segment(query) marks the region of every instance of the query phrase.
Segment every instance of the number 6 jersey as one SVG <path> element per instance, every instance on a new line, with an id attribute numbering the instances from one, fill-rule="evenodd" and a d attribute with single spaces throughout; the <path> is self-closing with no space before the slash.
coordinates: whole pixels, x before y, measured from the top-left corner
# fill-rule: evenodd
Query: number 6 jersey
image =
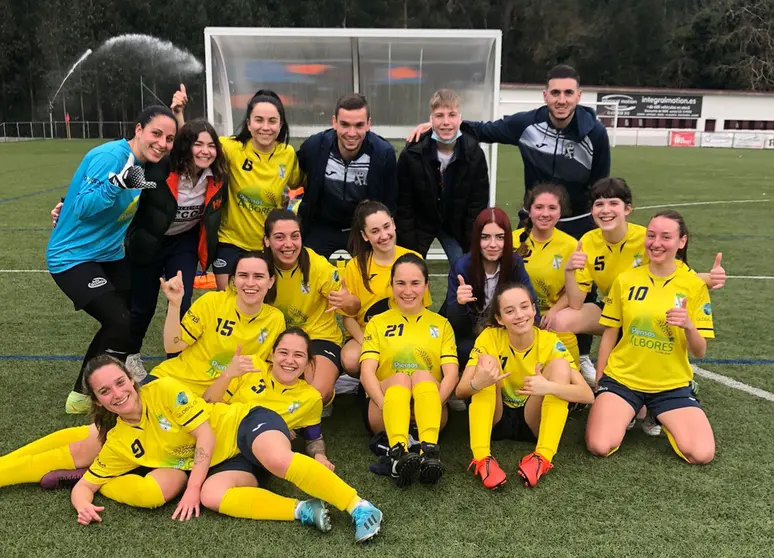
<path id="1" fill-rule="evenodd" d="M 404 315 L 396 307 L 372 318 L 366 326 L 360 362 L 371 359 L 378 361 L 377 378 L 382 381 L 397 372 L 411 375 L 416 370 L 427 370 L 440 382 L 443 376 L 440 365 L 458 363 L 456 344 L 452 328 L 447 319 L 432 311 L 425 309 L 415 315 Z"/>

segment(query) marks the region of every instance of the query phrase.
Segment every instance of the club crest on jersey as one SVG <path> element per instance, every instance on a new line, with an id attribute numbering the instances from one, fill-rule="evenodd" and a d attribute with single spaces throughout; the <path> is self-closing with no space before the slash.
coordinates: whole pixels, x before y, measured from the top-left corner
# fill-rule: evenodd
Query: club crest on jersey
<path id="1" fill-rule="evenodd" d="M 678 293 L 675 295 L 674 306 L 676 308 L 682 308 L 683 304 L 683 302 L 687 299 L 687 295 L 686 295 L 682 293 Z"/>
<path id="2" fill-rule="evenodd" d="M 308 294 L 312 291 L 311 290 L 309 283 L 306 282 L 302 282 L 300 288 L 302 294 Z"/>
<path id="3" fill-rule="evenodd" d="M 189 400 L 187 394 L 182 391 L 177 394 L 176 399 L 176 406 L 182 406 L 187 404 Z"/>
<path id="4" fill-rule="evenodd" d="M 573 159 L 574 158 L 575 146 L 573 143 L 566 143 L 564 146 L 564 151 L 563 153 L 565 157 L 569 159 Z"/>
<path id="5" fill-rule="evenodd" d="M 287 410 L 288 414 L 292 414 L 298 410 L 301 406 L 301 402 L 297 400 L 294 400 L 289 406 Z"/>
<path id="6" fill-rule="evenodd" d="M 435 339 L 440 337 L 440 332 L 438 327 L 434 325 L 430 325 L 429 328 L 429 333 L 431 337 Z"/>
<path id="7" fill-rule="evenodd" d="M 279 178 L 284 179 L 286 175 L 286 165 L 284 164 L 280 164 L 278 170 L 278 174 Z"/>
<path id="8" fill-rule="evenodd" d="M 364 186 L 366 185 L 366 181 L 367 175 L 365 171 L 359 171 L 355 173 L 354 179 L 354 183 L 358 186 Z"/>
<path id="9" fill-rule="evenodd" d="M 168 419 L 162 415 L 160 414 L 156 416 L 156 417 L 160 427 L 162 430 L 167 431 L 171 430 L 172 426 Z"/>
<path id="10" fill-rule="evenodd" d="M 636 268 L 641 266 L 643 262 L 643 255 L 641 254 L 635 254 L 633 259 L 633 263 L 632 268 Z"/>
<path id="11" fill-rule="evenodd" d="M 562 265 L 562 259 L 561 255 L 554 255 L 552 261 L 552 268 L 556 270 L 557 270 L 561 269 Z"/>
<path id="12" fill-rule="evenodd" d="M 262 328 L 257 338 L 258 342 L 260 343 L 264 343 L 268 337 L 269 332 L 267 328 Z"/>
<path id="13" fill-rule="evenodd" d="M 334 283 L 335 282 L 339 282 L 340 278 L 338 271 L 339 270 L 334 270 L 332 275 Z"/>

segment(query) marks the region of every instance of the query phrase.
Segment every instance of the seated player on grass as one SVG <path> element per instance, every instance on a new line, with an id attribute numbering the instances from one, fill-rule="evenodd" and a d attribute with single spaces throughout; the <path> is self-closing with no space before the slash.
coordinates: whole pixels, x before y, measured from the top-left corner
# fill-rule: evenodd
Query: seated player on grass
<path id="1" fill-rule="evenodd" d="M 577 339 L 573 333 L 554 331 L 554 317 L 559 311 L 569 306 L 565 292 L 564 265 L 575 250 L 578 241 L 556 227 L 567 205 L 567 195 L 562 186 L 551 184 L 536 185 L 526 194 L 524 206 L 528 213 L 525 223 L 525 227 L 513 232 L 513 245 L 518 247 L 516 254 L 521 256 L 537 297 L 539 311 L 541 316 L 540 328 L 555 332 L 572 356 L 579 371 L 581 365 Z"/>
<path id="2" fill-rule="evenodd" d="M 478 337 L 456 392 L 458 398 L 471 398 L 469 409 L 470 435 L 474 473 L 481 476 L 485 488 L 495 489 L 506 483 L 506 475 L 492 456 L 490 440 L 510 439 L 536 443 L 535 451 L 522 458 L 517 471 L 527 487 L 535 486 L 541 476 L 553 468 L 552 460 L 557 450 L 568 414 L 568 402 L 589 403 L 593 401 L 592 391 L 578 371 L 574 360 L 556 334 L 533 326 L 536 310 L 528 289 L 521 284 L 507 284 L 499 287 L 494 296 L 487 327 Z"/>
<path id="3" fill-rule="evenodd" d="M 348 291 L 337 270 L 328 260 L 303 245 L 300 218 L 290 210 L 276 208 L 267 215 L 265 226 L 265 246 L 273 261 L 276 270 L 275 285 L 277 293 L 274 305 L 283 312 L 288 327 L 300 327 L 312 338 L 312 356 L 316 366 L 307 370 L 305 379 L 321 393 L 324 405 L 328 405 L 333 399 L 335 382 L 339 376 L 342 334 L 335 317 L 335 311 L 340 310 L 344 315 L 355 316 L 360 308 L 360 300 Z"/>
<path id="4" fill-rule="evenodd" d="M 319 461 L 291 451 L 288 429 L 281 416 L 267 407 L 236 403 L 231 405 L 206 403 L 173 378 L 155 379 L 141 387 L 134 382 L 120 362 L 106 355 L 91 360 L 85 375 L 87 388 L 93 403 L 95 422 L 104 445 L 84 476 L 73 488 L 70 500 L 78 515 L 78 523 L 85 525 L 100 520 L 104 506 L 95 506 L 93 500 L 97 492 L 113 500 L 136 507 L 153 508 L 161 506 L 183 492 L 172 518 L 186 520 L 199 515 L 200 503 L 217 504 L 220 512 L 241 517 L 250 516 L 258 508 L 267 515 L 267 507 L 276 506 L 274 519 L 287 519 L 292 508 L 294 517 L 305 523 L 312 523 L 325 532 L 330 526 L 325 507 L 319 500 L 299 502 L 274 495 L 254 486 L 229 486 L 228 479 L 234 480 L 232 472 L 262 467 L 288 481 L 317 499 L 326 501 L 352 514 L 356 529 L 356 541 L 361 542 L 378 534 L 382 513 L 370 503 L 358 497 L 356 492 Z M 229 476 L 218 478 L 217 474 L 229 471 Z"/>
<path id="5" fill-rule="evenodd" d="M 613 282 L 621 273 L 648 263 L 648 256 L 645 250 L 645 227 L 626 221 L 632 210 L 632 191 L 622 178 L 605 178 L 598 181 L 591 189 L 592 217 L 599 228 L 586 233 L 577 244 L 576 250 L 565 265 L 565 287 L 570 305 L 556 314 L 553 328 L 558 331 L 568 331 L 576 334 L 583 333 L 601 335 L 603 330 L 599 322 L 604 298 L 610 292 Z M 725 283 L 725 271 L 721 266 L 721 254 L 718 254 L 711 272 L 697 275 L 712 289 L 720 289 Z M 655 436 L 660 434 L 661 430 L 651 415 L 647 415 L 642 423 L 643 432 Z M 592 303 L 583 303 L 594 285 L 597 290 L 597 301 Z M 594 379 L 587 376 L 587 382 L 593 383 Z"/>
<path id="6" fill-rule="evenodd" d="M 417 254 L 407 253 L 398 258 L 392 267 L 391 280 L 395 307 L 372 318 L 366 327 L 361 358 L 361 382 L 368 396 L 366 403 L 367 426 L 372 433 L 385 431 L 390 445 L 391 474 L 397 486 L 405 486 L 414 481 L 418 471 L 420 483 L 431 484 L 438 482 L 445 471 L 440 459 L 438 436 L 448 417 L 446 403 L 452 394 L 458 379 L 458 364 L 453 332 L 449 323 L 445 318 L 425 308 L 424 297 L 429 287 L 427 264 Z M 420 454 L 407 451 L 412 409 L 414 414 L 421 448 Z"/>
<path id="7" fill-rule="evenodd" d="M 707 348 L 707 339 L 715 338 L 708 286 L 687 267 L 688 230 L 680 213 L 670 210 L 657 213 L 648 224 L 645 242 L 648 264 L 622 273 L 615 279 L 601 315 L 600 324 L 604 327 L 597 365 L 598 392 L 588 418 L 586 437 L 587 447 L 594 455 L 607 456 L 619 449 L 629 423 L 644 405 L 663 427 L 673 448 L 680 457 L 693 464 L 707 464 L 714 458 L 715 442 L 711 426 L 691 387 L 693 372 L 688 357 L 703 358 Z"/>
<path id="8" fill-rule="evenodd" d="M 394 220 L 388 208 L 378 201 L 364 200 L 357 206 L 348 243 L 348 250 L 352 257 L 347 263 L 344 273 L 344 278 L 350 292 L 361 300 L 361 306 L 356 316 L 352 317 L 345 316 L 343 322 L 344 327 L 351 336 L 342 349 L 341 359 L 344 372 L 354 377 L 359 377 L 360 371 L 359 363 L 365 327 L 370 319 L 390 308 L 392 293 L 390 282 L 391 269 L 395 261 L 404 254 L 415 252 L 396 245 L 396 234 Z M 430 290 L 426 289 L 422 305 L 429 307 L 432 303 Z"/>
<path id="9" fill-rule="evenodd" d="M 242 353 L 265 360 L 269 357 L 275 338 L 286 328 L 283 313 L 270 305 L 274 299 L 275 268 L 271 257 L 264 252 L 241 252 L 235 259 L 226 290 L 207 292 L 197 299 L 181 321 L 178 309 L 185 294 L 182 279 L 179 275 L 167 281 L 161 280 L 162 289 L 169 302 L 164 329 L 164 345 L 167 352 L 181 352 L 177 357 L 165 361 L 151 371 L 151 376 L 175 378 L 200 397 L 231 361 L 237 347 L 241 347 Z"/>

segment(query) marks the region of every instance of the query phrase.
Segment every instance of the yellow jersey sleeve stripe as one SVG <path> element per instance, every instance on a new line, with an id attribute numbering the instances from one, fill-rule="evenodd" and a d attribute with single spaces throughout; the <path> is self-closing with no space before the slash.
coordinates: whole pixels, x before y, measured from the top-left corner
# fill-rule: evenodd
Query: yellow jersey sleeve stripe
<path id="1" fill-rule="evenodd" d="M 369 354 L 374 354 L 378 356 L 380 353 L 379 351 L 369 350 L 364 350 L 366 351 L 362 351 L 362 355 Z"/>
<path id="2" fill-rule="evenodd" d="M 91 467 L 87 468 L 87 472 L 95 477 L 102 479 L 106 479 L 115 478 L 122 476 L 123 476 L 123 474 L 115 475 L 101 475 L 93 471 Z"/>
<path id="3" fill-rule="evenodd" d="M 199 339 L 191 333 L 185 325 L 181 323 L 181 327 L 189 337 L 195 341 Z"/>
<path id="4" fill-rule="evenodd" d="M 195 420 L 201 415 L 202 415 L 204 411 L 202 410 L 201 410 L 198 412 L 192 417 L 189 420 L 182 424 L 183 427 L 187 426 Z"/>
<path id="5" fill-rule="evenodd" d="M 602 315 L 601 313 L 601 319 L 604 319 L 612 321 L 618 322 L 622 321 L 618 318 L 616 318 L 609 316 L 608 316 L 603 313 Z"/>

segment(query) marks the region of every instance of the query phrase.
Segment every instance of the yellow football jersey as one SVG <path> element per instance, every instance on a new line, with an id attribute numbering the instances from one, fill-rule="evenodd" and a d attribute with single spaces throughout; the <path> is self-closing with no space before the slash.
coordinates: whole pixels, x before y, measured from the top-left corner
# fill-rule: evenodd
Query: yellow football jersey
<path id="1" fill-rule="evenodd" d="M 251 409 L 248 405 L 227 406 L 223 404 L 214 406 L 206 402 L 173 378 L 161 378 L 142 386 L 139 391 L 142 403 L 141 419 L 139 424 L 128 424 L 118 417 L 117 424 L 108 433 L 106 442 L 84 476 L 85 480 L 96 485 L 103 485 L 112 478 L 123 475 L 140 466 L 151 468 L 172 468 L 184 470 L 192 470 L 196 439 L 189 433 L 209 419 L 216 436 L 216 447 L 211 460 L 213 466 L 237 454 L 236 443 L 238 425 Z"/>
<path id="2" fill-rule="evenodd" d="M 260 406 L 273 410 L 281 416 L 291 430 L 317 425 L 321 423 L 321 415 L 323 407 L 321 393 L 301 378 L 293 385 L 285 385 L 275 380 L 267 363 L 254 363 L 259 372 L 249 373 L 232 380 L 224 397 L 224 402 L 246 404 L 250 406 Z"/>
<path id="3" fill-rule="evenodd" d="M 685 265 L 679 265 L 673 275 L 663 278 L 652 275 L 647 265 L 625 272 L 617 278 L 605 302 L 600 321 L 601 326 L 622 328 L 622 338 L 612 351 L 604 371 L 606 375 L 634 390 L 652 393 L 688 386 L 693 376 L 689 361 L 685 331 L 680 327 L 666 325 L 666 313 L 668 309 L 679 307 L 686 297 L 689 315 L 701 336 L 709 339 L 714 338 L 714 333 L 710 299 L 706 284 Z"/>
<path id="4" fill-rule="evenodd" d="M 552 236 L 544 242 L 539 242 L 530 235 L 525 242 L 530 251 L 523 258 L 526 270 L 529 276 L 538 299 L 539 311 L 543 314 L 554 305 L 564 291 L 565 281 L 564 266 L 576 248 L 577 242 L 574 238 L 562 231 L 554 229 Z M 520 235 L 524 232 L 523 228 L 513 232 L 513 243 L 517 248 L 520 244 Z"/>
<path id="5" fill-rule="evenodd" d="M 255 356 L 263 360 L 270 359 L 273 344 L 280 333 L 285 330 L 285 318 L 280 310 L 264 303 L 259 312 L 254 316 L 243 315 L 236 307 L 236 292 L 229 288 L 224 291 L 206 293 L 196 300 L 181 321 L 181 339 L 189 345 L 177 357 L 163 362 L 152 370 L 151 374 L 158 377 L 173 377 L 183 383 L 200 397 L 231 361 L 238 345 L 242 346 L 242 354 Z"/>
<path id="6" fill-rule="evenodd" d="M 367 270 L 371 292 L 365 287 L 359 265 L 359 261 L 356 256 L 350 260 L 345 267 L 344 274 L 345 283 L 348 290 L 359 298 L 361 302 L 361 308 L 356 317 L 358 324 L 364 329 L 368 321 L 374 316 L 392 307 L 392 293 L 390 278 L 392 265 L 384 266 L 369 258 L 367 266 Z M 404 254 L 410 253 L 420 256 L 416 252 L 396 245 L 396 251 L 394 261 Z M 423 302 L 425 307 L 433 305 L 429 288 L 425 293 Z"/>
<path id="7" fill-rule="evenodd" d="M 467 366 L 476 366 L 480 354 L 487 354 L 499 359 L 502 372 L 512 374 L 502 381 L 502 399 L 504 404 L 513 408 L 522 407 L 530 396 L 518 394 L 517 391 L 523 389 L 525 376 L 534 375 L 537 364 L 546 365 L 556 359 L 564 359 L 569 363 L 571 368 L 578 370 L 574 359 L 555 333 L 533 327 L 534 337 L 532 345 L 526 349 L 521 351 L 517 350 L 511 346 L 507 331 L 502 327 L 487 327 L 477 338 L 469 359 Z"/>
<path id="8" fill-rule="evenodd" d="M 410 374 L 417 370 L 427 370 L 440 382 L 443 377 L 441 368 L 442 364 L 458 364 L 456 344 L 453 330 L 447 319 L 432 311 L 425 309 L 418 314 L 409 316 L 402 314 L 396 307 L 373 317 L 366 326 L 360 362 L 370 359 L 378 361 L 377 378 L 382 381 L 397 372 Z"/>
<path id="9" fill-rule="evenodd" d="M 275 282 L 277 294 L 274 304 L 284 315 L 288 327 L 300 327 L 314 340 L 327 340 L 342 345 L 342 333 L 337 323 L 334 312 L 326 312 L 328 305 L 327 295 L 332 291 L 340 289 L 340 278 L 338 270 L 325 258 L 320 256 L 310 249 L 304 248 L 309 254 L 310 266 L 308 283 L 304 283 L 301 270 L 298 265 L 291 270 L 283 270 L 276 268 Z"/>
<path id="10" fill-rule="evenodd" d="M 608 244 L 605 240 L 600 229 L 595 229 L 584 234 L 581 239 L 583 252 L 588 256 L 586 266 L 582 269 L 576 270 L 575 277 L 580 289 L 585 292 L 589 292 L 592 287 L 592 283 L 597 285 L 598 293 L 597 299 L 601 300 L 609 293 L 613 283 L 617 276 L 626 271 L 648 263 L 645 251 L 644 244 L 647 228 L 636 224 L 627 223 L 627 232 L 623 240 L 616 244 Z"/>
<path id="11" fill-rule="evenodd" d="M 295 188 L 300 185 L 302 178 L 294 147 L 278 142 L 272 154 L 261 154 L 255 151 L 250 141 L 244 145 L 232 137 L 221 137 L 220 141 L 228 163 L 229 175 L 227 198 L 219 230 L 219 241 L 232 244 L 246 250 L 263 250 L 264 226 L 266 217 L 271 210 L 281 207 L 285 187 Z"/>

